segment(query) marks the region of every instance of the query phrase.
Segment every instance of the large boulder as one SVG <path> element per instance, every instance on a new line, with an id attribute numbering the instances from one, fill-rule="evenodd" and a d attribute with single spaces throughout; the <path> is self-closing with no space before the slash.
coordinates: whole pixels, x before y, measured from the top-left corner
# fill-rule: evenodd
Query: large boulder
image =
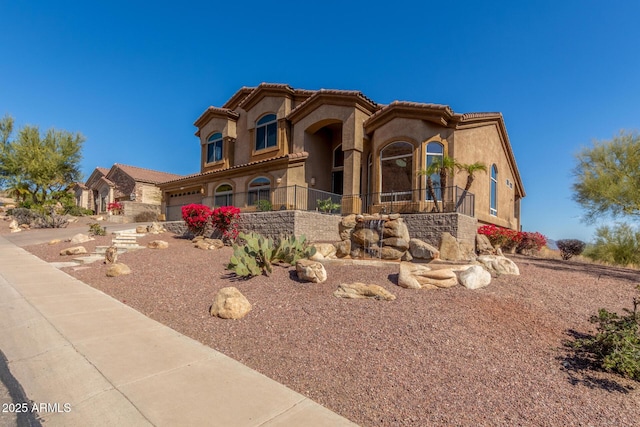
<path id="1" fill-rule="evenodd" d="M 480 263 L 491 273 L 499 275 L 503 274 L 512 275 L 518 275 L 520 274 L 518 266 L 514 262 L 507 258 L 503 256 L 495 255 L 482 255 L 477 258 L 477 261 Z"/>
<path id="2" fill-rule="evenodd" d="M 412 238 L 409 242 L 409 251 L 411 252 L 411 256 L 416 259 L 425 260 L 429 261 L 440 258 L 440 253 L 438 249 L 428 243 L 416 238 Z"/>
<path id="3" fill-rule="evenodd" d="M 349 284 L 340 284 L 335 292 L 334 290 L 334 296 L 342 298 L 356 299 L 357 298 L 371 298 L 379 300 L 384 300 L 391 301 L 396 299 L 395 295 L 392 294 L 382 287 L 378 285 L 356 282 Z"/>
<path id="4" fill-rule="evenodd" d="M 316 247 L 316 251 L 314 255 L 309 259 L 316 260 L 321 260 L 327 258 L 336 258 L 336 247 L 331 243 L 315 243 L 310 246 Z"/>
<path id="5" fill-rule="evenodd" d="M 61 250 L 60 253 L 61 256 L 68 255 L 73 255 L 86 254 L 87 252 L 86 248 L 82 246 L 74 246 L 76 247 L 72 247 Z"/>
<path id="6" fill-rule="evenodd" d="M 357 223 L 355 214 L 344 216 L 341 221 L 338 225 L 338 229 L 341 240 L 345 241 L 351 239 L 351 235 Z"/>
<path id="7" fill-rule="evenodd" d="M 405 251 L 409 249 L 410 245 L 409 241 L 406 240 L 402 238 L 396 237 L 389 237 L 382 240 L 383 245 L 388 246 L 392 246 L 396 248 L 401 251 Z"/>
<path id="8" fill-rule="evenodd" d="M 408 242 L 410 238 L 408 229 L 402 218 L 398 218 L 394 220 L 385 221 L 383 229 L 383 234 L 385 238 L 395 237 L 403 239 Z"/>
<path id="9" fill-rule="evenodd" d="M 154 249 L 166 249 L 169 247 L 169 243 L 167 241 L 161 240 L 156 240 L 152 241 L 147 244 L 147 248 Z"/>
<path id="10" fill-rule="evenodd" d="M 457 276 L 453 270 L 449 268 L 445 268 L 433 269 L 429 266 L 422 264 L 417 264 L 406 262 L 401 262 L 398 280 L 398 285 L 405 288 L 416 289 L 427 289 L 448 288 L 458 284 Z"/>
<path id="11" fill-rule="evenodd" d="M 480 255 L 492 255 L 496 253 L 495 249 L 486 235 L 480 234 L 476 234 L 476 253 Z"/>
<path id="12" fill-rule="evenodd" d="M 367 247 L 373 244 L 377 244 L 380 240 L 380 236 L 377 231 L 369 228 L 359 228 L 352 233 L 352 240 L 361 245 Z"/>
<path id="13" fill-rule="evenodd" d="M 469 289 L 477 289 L 485 287 L 489 285 L 491 281 L 491 274 L 486 270 L 482 267 L 478 265 L 474 265 L 465 270 L 461 271 L 458 275 L 459 282 L 464 286 Z"/>
<path id="14" fill-rule="evenodd" d="M 70 243 L 75 244 L 84 243 L 89 241 L 94 240 L 94 239 L 87 235 L 80 233 L 78 233 L 71 238 Z"/>
<path id="15" fill-rule="evenodd" d="M 476 259 L 475 249 L 471 244 L 459 241 L 447 231 L 441 234 L 441 242 L 439 251 L 441 259 L 451 261 L 472 261 Z"/>
<path id="16" fill-rule="evenodd" d="M 210 309 L 210 315 L 226 319 L 241 319 L 250 311 L 252 307 L 250 303 L 242 293 L 236 287 L 226 287 L 219 290 Z"/>
<path id="17" fill-rule="evenodd" d="M 305 259 L 301 259 L 296 262 L 296 270 L 298 278 L 301 280 L 307 281 L 315 283 L 321 283 L 327 280 L 327 274 L 325 269 L 322 263 L 316 261 Z"/>
<path id="18" fill-rule="evenodd" d="M 115 263 L 110 265 L 107 269 L 106 274 L 109 277 L 116 277 L 118 276 L 131 274 L 131 270 L 126 264 L 120 263 Z"/>
<path id="19" fill-rule="evenodd" d="M 406 251 L 393 246 L 383 246 L 380 251 L 380 258 L 387 260 L 397 260 L 401 259 Z"/>
<path id="20" fill-rule="evenodd" d="M 351 241 L 349 240 L 343 240 L 335 244 L 335 248 L 336 250 L 335 254 L 337 258 L 343 258 L 349 255 L 351 250 Z"/>

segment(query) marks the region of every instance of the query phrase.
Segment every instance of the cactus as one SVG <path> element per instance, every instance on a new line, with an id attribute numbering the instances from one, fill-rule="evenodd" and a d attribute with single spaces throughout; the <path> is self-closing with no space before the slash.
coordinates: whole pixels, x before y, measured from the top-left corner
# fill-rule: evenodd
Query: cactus
<path id="1" fill-rule="evenodd" d="M 256 276 L 262 273 L 269 275 L 272 271 L 271 262 L 275 259 L 276 249 L 273 239 L 264 237 L 256 233 L 240 233 L 239 238 L 245 242 L 243 245 L 233 244 L 234 252 L 226 269 L 234 271 L 238 276 L 245 277 L 251 277 Z"/>
<path id="2" fill-rule="evenodd" d="M 281 237 L 280 240 L 275 258 L 291 265 L 295 264 L 297 260 L 304 258 L 308 258 L 314 255 L 316 251 L 316 247 L 309 246 L 304 235 L 297 239 L 294 235 L 286 237 Z"/>

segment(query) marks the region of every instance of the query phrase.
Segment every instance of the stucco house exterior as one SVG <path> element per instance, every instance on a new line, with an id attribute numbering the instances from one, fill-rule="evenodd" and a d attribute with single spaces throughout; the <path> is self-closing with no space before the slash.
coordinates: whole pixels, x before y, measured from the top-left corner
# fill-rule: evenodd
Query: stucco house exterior
<path id="1" fill-rule="evenodd" d="M 109 203 L 116 202 L 130 202 L 143 205 L 154 205 L 159 207 L 161 203 L 161 192 L 158 185 L 165 181 L 178 179 L 182 176 L 174 174 L 126 165 L 116 163 L 109 169 L 98 167 L 94 170 L 85 183 L 77 183 L 74 188 L 75 197 L 77 205 L 92 210 L 97 214 L 106 213 Z"/>
<path id="2" fill-rule="evenodd" d="M 213 206 L 233 204 L 244 210 L 255 209 L 255 201 L 265 198 L 271 199 L 274 209 L 312 209 L 309 194 L 338 196 L 342 214 L 385 211 L 432 212 L 435 205 L 426 190 L 426 177 L 418 173 L 439 156 L 449 156 L 461 163 L 483 162 L 489 171 L 476 173 L 474 183 L 464 204 L 465 213 L 475 217 L 481 223 L 490 223 L 513 229 L 520 229 L 520 202 L 525 193 L 502 115 L 498 113 L 456 113 L 447 105 L 395 101 L 387 105 L 378 104 L 357 90 L 309 90 L 295 89 L 285 84 L 262 84 L 256 87 L 242 87 L 222 107 L 208 107 L 195 122 L 200 152 L 200 173 L 160 183 L 162 206 L 169 219 L 180 219 L 180 207 L 189 203 L 201 203 Z M 445 198 L 446 206 L 454 210 L 466 181 L 466 173 L 457 173 L 449 178 Z M 432 176 L 437 185 L 440 177 Z"/>

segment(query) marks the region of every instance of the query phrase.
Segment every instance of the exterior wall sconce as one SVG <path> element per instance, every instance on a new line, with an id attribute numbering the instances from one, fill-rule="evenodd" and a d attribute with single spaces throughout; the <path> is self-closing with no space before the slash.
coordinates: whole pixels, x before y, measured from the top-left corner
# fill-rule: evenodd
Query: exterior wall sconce
<path id="1" fill-rule="evenodd" d="M 201 194 L 205 194 L 205 188 L 203 187 L 201 187 L 200 192 Z"/>
<path id="2" fill-rule="evenodd" d="M 276 179 L 276 183 L 279 184 L 281 184 L 282 180 L 282 178 L 280 177 Z"/>
<path id="3" fill-rule="evenodd" d="M 315 186 L 316 182 L 315 177 L 311 177 L 310 184 L 311 186 Z"/>

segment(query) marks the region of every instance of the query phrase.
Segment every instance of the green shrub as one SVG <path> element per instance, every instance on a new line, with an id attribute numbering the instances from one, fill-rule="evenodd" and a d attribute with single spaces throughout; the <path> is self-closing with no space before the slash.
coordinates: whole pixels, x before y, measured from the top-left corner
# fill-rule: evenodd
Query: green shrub
<path id="1" fill-rule="evenodd" d="M 580 240 L 574 239 L 564 239 L 556 241 L 556 245 L 561 252 L 561 256 L 563 260 L 568 260 L 574 256 L 580 255 L 584 250 L 586 246 L 586 243 Z"/>
<path id="2" fill-rule="evenodd" d="M 79 206 L 73 205 L 65 207 L 64 212 L 65 214 L 73 216 L 86 216 L 93 215 L 93 211 Z"/>
<path id="3" fill-rule="evenodd" d="M 32 223 L 32 228 L 64 228 L 68 225 L 68 221 L 64 216 L 56 214 L 52 211 L 51 215 L 42 214 L 38 213 L 36 219 Z"/>
<path id="4" fill-rule="evenodd" d="M 298 239 L 292 235 L 280 239 L 275 257 L 277 259 L 291 265 L 295 264 L 300 259 L 312 257 L 316 252 L 316 248 L 312 246 L 309 246 L 305 236 L 303 235 Z"/>
<path id="5" fill-rule="evenodd" d="M 272 208 L 272 204 L 269 200 L 263 199 L 262 200 L 258 200 L 256 203 L 256 207 L 257 211 L 267 212 L 268 211 L 272 211 L 273 207 Z"/>
<path id="6" fill-rule="evenodd" d="M 95 236 L 102 236 L 106 235 L 106 229 L 102 227 L 99 223 L 91 223 L 93 224 L 89 224 L 89 234 Z"/>
<path id="7" fill-rule="evenodd" d="M 636 230 L 628 224 L 621 223 L 611 227 L 607 226 L 599 227 L 596 231 L 596 235 L 594 243 L 588 246 L 584 252 L 585 256 L 594 260 L 616 265 L 626 266 L 631 265 L 640 265 L 640 231 Z"/>
<path id="8" fill-rule="evenodd" d="M 320 211 L 326 213 L 330 213 L 341 208 L 341 204 L 337 203 L 334 203 L 330 196 L 329 198 L 328 198 L 324 200 L 318 200 L 317 204 Z"/>
<path id="9" fill-rule="evenodd" d="M 597 316 L 591 316 L 590 321 L 598 324 L 596 336 L 577 339 L 569 345 L 584 354 L 601 368 L 635 380 L 640 381 L 640 338 L 638 324 L 640 317 L 637 312 L 637 308 L 640 301 L 636 296 L 633 300 L 633 312 L 625 308 L 626 315 L 622 316 L 604 309 L 600 309 Z"/>
<path id="10" fill-rule="evenodd" d="M 19 225 L 26 224 L 31 224 L 38 216 L 38 214 L 30 209 L 22 207 L 18 207 L 11 210 L 10 214 L 12 215 Z"/>

